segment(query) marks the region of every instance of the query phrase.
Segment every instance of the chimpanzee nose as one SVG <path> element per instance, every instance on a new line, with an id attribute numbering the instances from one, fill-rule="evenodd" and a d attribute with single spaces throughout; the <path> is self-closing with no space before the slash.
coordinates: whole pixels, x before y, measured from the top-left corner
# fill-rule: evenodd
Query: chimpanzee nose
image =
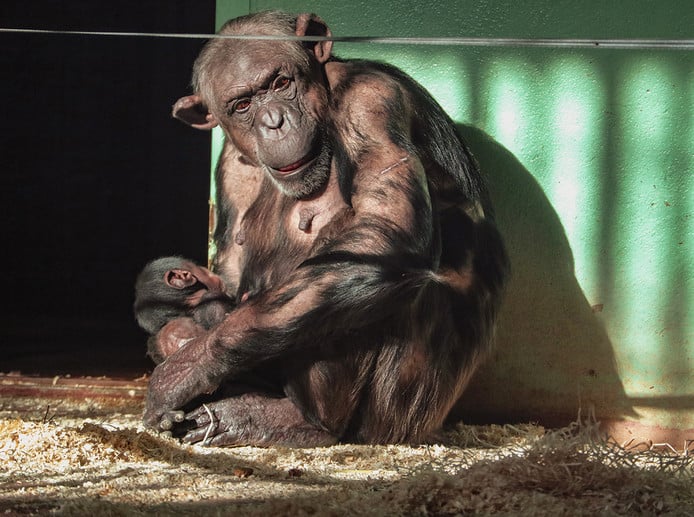
<path id="1" fill-rule="evenodd" d="M 261 116 L 261 121 L 264 126 L 269 129 L 277 129 L 281 127 L 284 121 L 284 117 L 282 112 L 279 108 L 275 107 L 267 107 Z"/>

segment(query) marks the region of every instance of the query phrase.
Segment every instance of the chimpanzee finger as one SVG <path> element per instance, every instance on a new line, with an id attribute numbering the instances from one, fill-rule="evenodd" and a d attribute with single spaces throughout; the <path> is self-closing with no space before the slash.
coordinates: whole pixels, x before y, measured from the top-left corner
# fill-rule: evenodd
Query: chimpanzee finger
<path id="1" fill-rule="evenodd" d="M 209 445 L 209 440 L 213 437 L 217 427 L 215 423 L 211 426 L 209 425 L 202 427 L 197 427 L 188 431 L 181 439 L 182 443 L 192 444 Z"/>
<path id="2" fill-rule="evenodd" d="M 185 418 L 185 413 L 180 410 L 171 410 L 164 413 L 160 419 L 158 427 L 158 431 L 168 431 L 172 430 L 173 426 L 178 423 L 182 422 Z"/>
<path id="3" fill-rule="evenodd" d="M 219 421 L 214 415 L 209 407 L 204 404 L 202 406 L 186 414 L 186 423 L 188 424 L 185 435 L 180 439 L 185 443 L 189 443 L 208 442 L 209 438 L 213 436 L 219 432 Z M 203 445 L 208 445 L 208 443 L 203 443 Z"/>
<path id="4" fill-rule="evenodd" d="M 205 426 L 209 424 L 211 420 L 215 420 L 211 411 L 207 405 L 204 404 L 199 407 L 185 414 L 185 420 L 194 422 L 198 426 Z"/>

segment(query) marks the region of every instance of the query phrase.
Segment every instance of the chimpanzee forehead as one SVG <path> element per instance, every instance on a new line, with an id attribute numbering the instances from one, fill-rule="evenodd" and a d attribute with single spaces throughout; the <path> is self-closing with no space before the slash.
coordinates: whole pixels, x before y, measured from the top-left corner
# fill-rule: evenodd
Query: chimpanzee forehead
<path id="1" fill-rule="evenodd" d="M 228 73 L 217 78 L 214 83 L 214 87 L 215 95 L 227 98 L 233 98 L 249 94 L 259 89 L 265 89 L 273 78 L 279 73 L 284 70 L 289 72 L 287 63 L 277 60 L 268 61 L 263 63 L 262 67 L 258 67 L 252 60 L 248 60 L 241 58 L 236 63 L 228 65 Z"/>
<path id="2" fill-rule="evenodd" d="M 222 51 L 223 59 L 231 63 L 247 63 L 250 68 L 262 68 L 266 62 L 281 56 L 285 59 L 297 59 L 297 47 L 295 43 L 287 41 L 277 40 L 233 40 L 225 42 L 225 46 Z"/>
<path id="3" fill-rule="evenodd" d="M 218 68 L 219 72 L 213 79 L 213 88 L 216 96 L 232 98 L 265 86 L 277 74 L 283 72 L 292 75 L 296 70 L 304 68 L 305 56 L 303 52 L 296 52 L 291 46 L 273 41 L 253 41 L 235 45 L 235 52 L 226 52 Z"/>

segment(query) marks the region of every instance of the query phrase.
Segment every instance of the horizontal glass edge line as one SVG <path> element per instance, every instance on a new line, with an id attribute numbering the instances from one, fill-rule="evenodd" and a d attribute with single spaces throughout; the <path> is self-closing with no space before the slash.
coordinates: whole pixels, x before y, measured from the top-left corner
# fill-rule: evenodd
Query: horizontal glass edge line
<path id="1" fill-rule="evenodd" d="M 588 48 L 631 49 L 661 49 L 694 50 L 694 39 L 675 40 L 647 39 L 584 39 L 542 38 L 538 39 L 526 38 L 421 37 L 333 36 L 328 37 L 308 36 L 234 35 L 171 33 L 122 32 L 100 31 L 82 31 L 16 28 L 0 28 L 0 33 L 48 34 L 120 37 L 135 37 L 189 39 L 224 39 L 247 40 L 296 41 L 327 41 L 353 43 L 370 43 L 412 45 L 432 45 L 506 47 L 518 46 L 523 47 Z"/>

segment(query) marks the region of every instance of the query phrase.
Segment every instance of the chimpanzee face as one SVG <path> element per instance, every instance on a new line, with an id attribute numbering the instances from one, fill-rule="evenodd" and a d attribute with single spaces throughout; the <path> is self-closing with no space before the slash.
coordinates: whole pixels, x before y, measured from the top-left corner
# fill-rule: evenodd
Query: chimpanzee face
<path id="1" fill-rule="evenodd" d="M 232 58 L 225 60 L 222 72 L 212 79 L 212 103 L 214 114 L 227 135 L 248 162 L 263 168 L 280 190 L 291 197 L 300 198 L 310 195 L 322 186 L 328 177 L 332 153 L 326 130 L 327 92 L 317 61 L 309 59 L 296 60 L 296 53 L 277 43 L 262 41 L 258 42 L 246 42 Z"/>

